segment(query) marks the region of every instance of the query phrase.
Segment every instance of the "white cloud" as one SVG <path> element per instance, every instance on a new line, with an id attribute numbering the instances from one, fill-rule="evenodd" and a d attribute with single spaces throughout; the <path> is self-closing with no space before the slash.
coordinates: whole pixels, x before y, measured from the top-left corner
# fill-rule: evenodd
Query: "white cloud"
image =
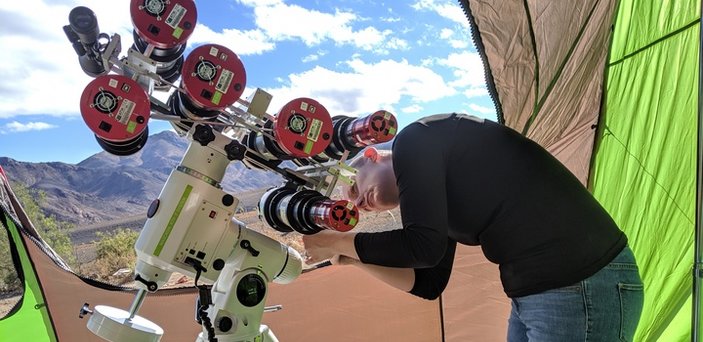
<path id="1" fill-rule="evenodd" d="M 389 49 L 403 49 L 407 47 L 407 43 L 402 43 L 400 38 L 394 37 L 391 30 L 380 30 L 372 26 L 354 30 L 353 23 L 365 21 L 353 12 L 337 10 L 333 13 L 327 13 L 312 9 L 305 8 L 298 5 L 289 5 L 279 0 L 237 0 L 240 4 L 254 8 L 254 20 L 258 28 L 268 37 L 274 41 L 294 40 L 298 39 L 308 46 L 316 46 L 328 40 L 340 45 L 350 45 L 368 51 L 385 55 Z M 388 44 L 389 39 L 392 43 Z"/>
<path id="2" fill-rule="evenodd" d="M 482 88 L 470 88 L 463 91 L 464 96 L 468 97 L 466 98 L 471 98 L 483 96 L 487 96 L 488 92 L 486 88 L 484 87 Z"/>
<path id="3" fill-rule="evenodd" d="M 380 31 L 373 27 L 368 27 L 361 30 L 354 32 L 350 30 L 342 34 L 349 37 L 341 37 L 336 41 L 343 42 L 346 40 L 350 40 L 356 46 L 365 50 L 370 50 L 379 45 L 384 41 L 386 37 L 392 34 L 392 31 L 388 30 Z"/>
<path id="4" fill-rule="evenodd" d="M 100 31 L 111 34 L 116 33 L 121 35 L 122 57 L 132 44 L 132 25 L 128 0 L 70 0 L 61 2 L 45 0 L 29 0 L 25 1 L 3 1 L 0 5 L 0 41 L 3 52 L 0 56 L 0 119 L 24 115 L 44 114 L 58 116 L 78 116 L 80 97 L 85 87 L 92 79 L 83 73 L 78 63 L 78 58 L 61 28 L 68 23 L 68 15 L 73 7 L 81 5 L 91 8 L 97 16 Z M 241 31 L 233 29 L 226 29 L 216 32 L 199 22 L 189 41 L 189 45 L 200 44 L 208 42 L 235 47 L 237 54 L 243 55 L 264 53 L 275 48 L 274 42 L 259 29 Z"/>
<path id="5" fill-rule="evenodd" d="M 460 6 L 454 2 L 447 1 L 427 0 L 419 0 L 410 6 L 416 10 L 427 10 L 432 11 L 443 17 L 452 21 L 462 26 L 467 28 L 469 27 L 468 20 L 465 15 L 465 14 Z"/>
<path id="6" fill-rule="evenodd" d="M 409 46 L 407 41 L 399 38 L 390 38 L 384 45 L 385 49 L 382 50 L 388 51 L 389 49 L 392 50 L 408 50 Z"/>
<path id="7" fill-rule="evenodd" d="M 276 48 L 276 42 L 287 39 L 299 40 L 312 45 L 327 42 L 357 47 L 349 60 L 338 63 L 343 71 L 335 71 L 319 67 L 301 73 L 289 75 L 281 84 L 286 86 L 270 90 L 279 106 L 294 97 L 303 96 L 317 97 L 335 114 L 354 114 L 383 108 L 390 109 L 404 97 L 421 104 L 461 92 L 475 96 L 484 95 L 482 67 L 474 69 L 475 59 L 469 55 L 467 60 L 454 56 L 420 65 L 411 65 L 405 60 L 387 59 L 373 63 L 361 61 L 359 51 L 369 51 L 382 55 L 394 50 L 408 50 L 408 42 L 394 35 L 393 31 L 358 25 L 366 20 L 351 12 L 338 10 L 331 14 L 286 4 L 279 0 L 237 0 L 253 9 L 256 27 L 248 30 L 222 29 L 217 32 L 199 22 L 189 41 L 190 45 L 210 42 L 232 47 L 239 55 L 260 54 Z M 92 8 L 97 15 L 101 31 L 121 34 L 123 55 L 132 44 L 132 25 L 129 13 L 129 1 L 79 0 L 66 0 L 58 2 L 48 0 L 0 1 L 0 45 L 3 49 L 0 59 L 0 118 L 41 114 L 79 117 L 79 100 L 84 88 L 92 79 L 83 73 L 77 61 L 77 57 L 61 29 L 68 21 L 68 14 L 73 6 L 82 5 Z M 453 69 L 456 78 L 449 83 L 429 67 L 438 63 Z M 309 61 L 322 56 L 328 51 L 319 51 L 308 56 Z M 26 11 L 31 8 L 31 15 Z"/>
<path id="8" fill-rule="evenodd" d="M 86 84 L 92 79 L 85 75 L 78 64 L 76 55 L 62 30 L 62 26 L 68 24 L 68 15 L 73 6 L 82 5 L 91 8 L 96 14 L 101 32 L 119 33 L 122 37 L 123 51 L 132 44 L 131 23 L 129 12 L 129 1 L 124 0 L 116 1 L 87 0 L 54 2 L 34 0 L 25 1 L 3 1 L 0 5 L 0 45 L 3 51 L 0 55 L 0 118 L 6 118 L 24 114 L 75 115 L 79 112 L 79 99 Z"/>
<path id="9" fill-rule="evenodd" d="M 303 57 L 302 62 L 306 63 L 316 61 L 320 58 L 328 54 L 328 51 L 324 50 L 318 50 L 318 51 L 314 53 L 307 56 Z"/>
<path id="10" fill-rule="evenodd" d="M 452 53 L 447 58 L 437 60 L 437 63 L 453 69 L 453 75 L 457 78 L 448 85 L 460 88 L 467 88 L 463 93 L 469 97 L 473 97 L 487 94 L 485 86 L 485 76 L 483 64 L 478 53 L 465 51 L 460 53 Z"/>
<path id="11" fill-rule="evenodd" d="M 453 40 L 449 40 L 449 44 L 455 49 L 464 49 L 468 48 L 469 44 L 469 41 L 465 40 L 455 39 L 451 39 Z"/>
<path id="12" fill-rule="evenodd" d="M 470 42 L 470 38 L 466 35 L 462 35 L 458 38 L 456 37 L 457 33 L 451 29 L 445 28 L 440 31 L 439 38 L 448 42 L 451 47 L 455 49 L 465 49 L 469 46 Z"/>
<path id="13" fill-rule="evenodd" d="M 334 71 L 318 66 L 310 70 L 297 74 L 290 74 L 284 87 L 267 89 L 274 97 L 268 111 L 274 115 L 286 102 L 298 97 L 312 97 L 325 106 L 331 115 L 349 115 L 354 116 L 383 109 L 393 112 L 395 107 L 403 98 L 419 104 L 433 101 L 456 94 L 456 90 L 446 84 L 441 76 L 429 68 L 410 64 L 405 60 L 384 60 L 371 64 L 355 58 L 345 62 L 350 70 L 346 72 Z"/>
<path id="14" fill-rule="evenodd" d="M 306 63 L 313 62 L 318 60 L 320 56 L 316 54 L 313 54 L 303 57 L 301 61 L 304 63 Z"/>
<path id="15" fill-rule="evenodd" d="M 58 127 L 57 126 L 43 122 L 33 122 L 21 123 L 17 121 L 13 121 L 4 125 L 2 129 L 0 129 L 0 133 L 4 134 L 21 132 L 34 131 L 39 131 L 54 128 Z"/>
<path id="16" fill-rule="evenodd" d="M 412 105 L 402 108 L 401 111 L 405 113 L 417 113 L 423 110 L 424 108 L 421 106 L 417 104 L 412 104 Z"/>
<path id="17" fill-rule="evenodd" d="M 447 39 L 453 36 L 454 35 L 454 31 L 450 29 L 446 28 L 445 28 L 440 31 L 440 38 L 443 39 Z"/>
<path id="18" fill-rule="evenodd" d="M 379 19 L 384 22 L 391 23 L 400 22 L 401 20 L 401 18 L 397 17 L 383 17 Z"/>
<path id="19" fill-rule="evenodd" d="M 215 32 L 210 28 L 202 23 L 198 23 L 188 41 L 188 46 L 195 46 L 210 43 L 217 44 L 229 47 L 236 47 L 236 55 L 250 55 L 261 54 L 275 49 L 275 44 L 264 32 L 259 29 L 249 30 L 225 29 L 219 32 Z"/>
<path id="20" fill-rule="evenodd" d="M 474 103 L 470 103 L 472 104 L 469 104 L 469 108 L 474 111 L 483 114 L 488 114 L 495 113 L 495 108 L 484 107 Z"/>
<path id="21" fill-rule="evenodd" d="M 421 61 L 421 65 L 426 67 L 430 67 L 434 66 L 436 62 L 436 58 L 426 58 L 422 60 Z"/>

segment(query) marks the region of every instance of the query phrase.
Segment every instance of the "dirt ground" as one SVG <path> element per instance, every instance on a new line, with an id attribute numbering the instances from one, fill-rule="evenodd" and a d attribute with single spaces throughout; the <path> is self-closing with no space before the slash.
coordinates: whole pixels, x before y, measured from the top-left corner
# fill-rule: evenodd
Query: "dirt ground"
<path id="1" fill-rule="evenodd" d="M 0 318 L 4 317 L 12 308 L 16 305 L 20 298 L 21 293 L 12 293 L 10 294 L 4 294 L 3 293 L 4 297 L 0 297 Z"/>
<path id="2" fill-rule="evenodd" d="M 269 227 L 259 219 L 256 212 L 251 211 L 245 213 L 236 215 L 236 218 L 246 224 L 248 228 L 262 233 L 286 245 L 290 246 L 298 251 L 302 254 L 303 250 L 302 235 L 296 233 L 282 234 Z M 398 209 L 377 213 L 361 212 L 361 216 L 358 224 L 352 231 L 359 232 L 373 232 L 390 230 L 400 228 L 400 214 Z M 0 293 L 0 318 L 4 317 L 17 303 L 21 297 L 21 293 Z M 177 273 L 174 273 L 165 287 L 173 287 L 192 286 L 194 281 L 190 278 Z M 77 254 L 80 254 L 80 259 L 90 259 L 91 255 L 94 259 L 94 248 L 93 244 L 82 244 L 75 247 Z M 129 286 L 134 285 L 129 282 L 123 285 Z"/>

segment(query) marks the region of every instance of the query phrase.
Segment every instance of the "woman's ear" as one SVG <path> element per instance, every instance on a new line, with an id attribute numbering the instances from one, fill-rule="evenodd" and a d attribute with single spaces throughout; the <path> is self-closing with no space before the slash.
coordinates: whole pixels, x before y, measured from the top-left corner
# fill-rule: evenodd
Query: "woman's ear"
<path id="1" fill-rule="evenodd" d="M 378 162 L 380 158 L 378 151 L 378 150 L 373 147 L 367 147 L 364 152 L 364 156 L 374 162 Z"/>

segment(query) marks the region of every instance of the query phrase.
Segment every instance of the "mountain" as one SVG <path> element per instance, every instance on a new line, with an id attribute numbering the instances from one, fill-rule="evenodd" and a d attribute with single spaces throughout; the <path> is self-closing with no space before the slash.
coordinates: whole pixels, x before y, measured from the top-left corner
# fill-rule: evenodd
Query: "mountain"
<path id="1" fill-rule="evenodd" d="M 47 215 L 52 215 L 60 220 L 82 225 L 117 219 L 122 217 L 144 213 L 151 201 L 157 197 L 170 172 L 178 165 L 190 141 L 171 131 L 164 131 L 150 136 L 144 148 L 131 156 L 118 157 L 106 152 L 100 152 L 74 165 L 60 162 L 38 163 L 21 162 L 5 157 L 0 157 L 0 164 L 11 181 L 22 183 L 32 189 L 40 190 L 46 194 L 41 206 Z M 278 174 L 247 168 L 242 162 L 234 162 L 229 165 L 222 183 L 224 190 L 242 199 L 241 206 L 251 208 L 255 203 L 255 198 L 247 193 L 281 184 L 283 180 Z"/>

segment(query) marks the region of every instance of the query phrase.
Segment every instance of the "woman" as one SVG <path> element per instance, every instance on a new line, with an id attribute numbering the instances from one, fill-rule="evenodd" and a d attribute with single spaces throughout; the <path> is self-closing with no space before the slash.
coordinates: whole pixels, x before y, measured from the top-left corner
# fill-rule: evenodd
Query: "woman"
<path id="1" fill-rule="evenodd" d="M 403 229 L 374 233 L 343 233 L 327 231 L 303 238 L 310 263 L 332 258 L 335 262 L 356 264 L 392 286 L 425 299 L 436 299 L 447 285 L 452 267 L 456 244 L 480 245 L 487 259 L 499 265 L 503 289 L 512 302 L 508 331 L 508 341 L 632 341 L 642 309 L 643 288 L 633 253 L 627 245 L 627 237 L 582 184 L 564 166 L 542 147 L 507 127 L 460 113 L 429 116 L 410 125 L 397 134 L 392 153 L 367 152 L 351 164 L 357 169 L 356 184 L 346 190 L 347 196 L 363 210 L 381 211 L 400 206 Z"/>

